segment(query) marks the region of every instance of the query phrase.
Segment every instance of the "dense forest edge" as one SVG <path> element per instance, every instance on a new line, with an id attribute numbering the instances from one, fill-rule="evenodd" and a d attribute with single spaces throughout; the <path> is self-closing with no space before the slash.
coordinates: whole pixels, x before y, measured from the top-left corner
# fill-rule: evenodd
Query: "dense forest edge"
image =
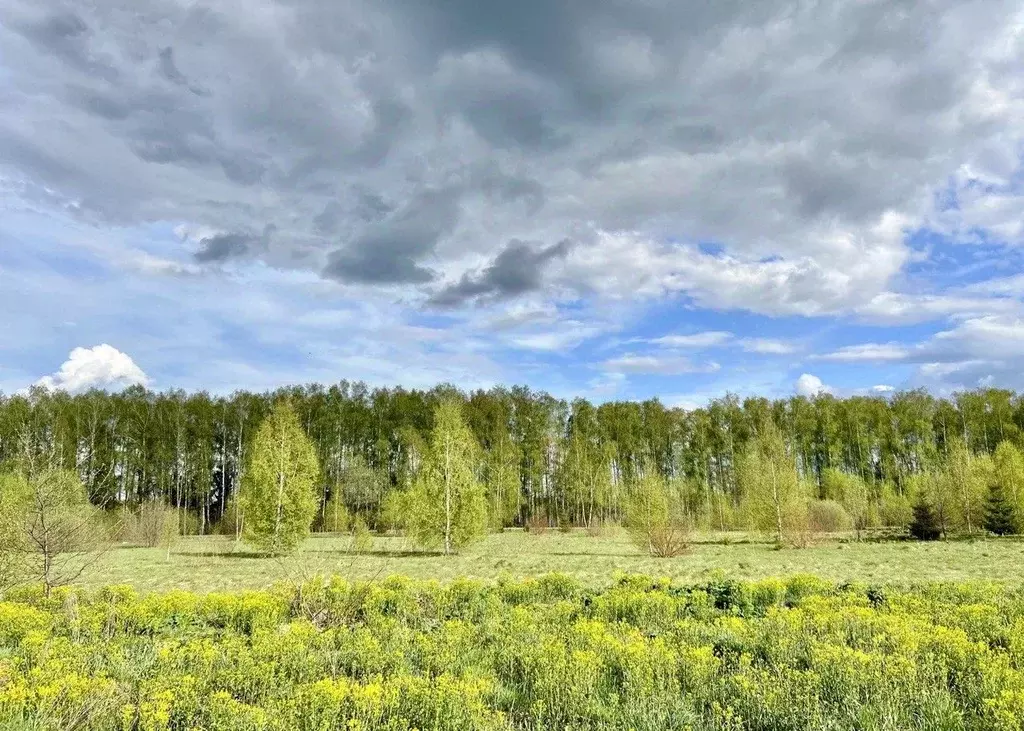
<path id="1" fill-rule="evenodd" d="M 388 528 L 390 498 L 411 485 L 426 453 L 439 403 L 456 402 L 475 442 L 476 473 L 486 489 L 492 526 L 591 526 L 622 521 L 632 485 L 655 475 L 678 497 L 695 528 L 741 531 L 753 527 L 754 518 L 744 507 L 751 480 L 742 473 L 773 462 L 762 437 L 767 428 L 813 504 L 812 515 L 825 527 L 906 529 L 914 520 L 915 503 L 927 502 L 940 534 L 980 531 L 992 489 L 1017 517 L 1024 497 L 1024 461 L 1019 448 L 1024 427 L 1024 398 L 1009 390 L 981 389 L 941 399 L 919 389 L 886 396 L 761 398 L 726 396 L 693 411 L 667 407 L 657 400 L 592 403 L 583 399 L 565 401 L 521 386 L 466 393 L 448 384 L 422 391 L 343 382 L 333 386 L 307 385 L 263 393 L 237 392 L 229 396 L 130 388 L 118 393 L 94 391 L 76 395 L 39 389 L 0 398 L 0 469 L 28 462 L 77 473 L 92 503 L 108 510 L 159 501 L 179 509 L 180 534 L 237 533 L 236 499 L 257 428 L 280 401 L 290 403 L 319 460 L 316 530 L 330 529 L 331 506 L 342 503 L 348 524 L 355 518 L 375 531 Z"/>

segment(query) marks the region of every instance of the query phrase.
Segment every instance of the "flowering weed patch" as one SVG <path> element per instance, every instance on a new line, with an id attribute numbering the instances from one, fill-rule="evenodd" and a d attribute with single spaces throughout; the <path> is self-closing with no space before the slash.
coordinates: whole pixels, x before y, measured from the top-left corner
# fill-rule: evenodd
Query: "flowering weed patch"
<path id="1" fill-rule="evenodd" d="M 908 588 L 831 583 L 810 577 L 754 582 L 715 581 L 685 586 L 641 576 L 624 577 L 598 592 L 568 577 L 555 575 L 520 581 L 435 583 L 393 578 L 371 584 L 336 579 L 259 592 L 199 595 L 182 592 L 144 595 L 117 586 L 91 593 L 19 591 L 0 601 L 0 728 L 164 730 L 326 729 L 804 729 L 1024 729 L 1024 592 L 990 584 L 934 584 Z"/>

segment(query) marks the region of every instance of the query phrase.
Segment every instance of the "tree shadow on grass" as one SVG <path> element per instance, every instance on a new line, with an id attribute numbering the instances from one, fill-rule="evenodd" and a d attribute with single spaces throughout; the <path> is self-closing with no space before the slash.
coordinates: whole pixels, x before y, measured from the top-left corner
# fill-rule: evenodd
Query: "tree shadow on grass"
<path id="1" fill-rule="evenodd" d="M 563 551 L 559 552 L 544 552 L 533 555 L 538 556 L 586 557 L 594 559 L 604 557 L 625 558 L 629 558 L 644 557 L 649 555 L 638 551 L 630 552 L 603 552 L 599 553 L 584 551 L 573 552 L 569 551 Z"/>
<path id="2" fill-rule="evenodd" d="M 250 559 L 269 559 L 274 557 L 266 553 L 251 551 L 227 551 L 223 552 L 213 551 L 172 551 L 171 554 L 175 556 L 182 556 L 187 557 L 191 556 L 213 558 Z"/>
<path id="3" fill-rule="evenodd" d="M 393 550 L 395 551 L 383 550 L 356 551 L 341 549 L 326 549 L 322 550 L 309 551 L 310 554 L 334 554 L 352 556 L 367 556 L 389 558 L 426 558 L 443 557 L 444 553 L 437 551 Z"/>

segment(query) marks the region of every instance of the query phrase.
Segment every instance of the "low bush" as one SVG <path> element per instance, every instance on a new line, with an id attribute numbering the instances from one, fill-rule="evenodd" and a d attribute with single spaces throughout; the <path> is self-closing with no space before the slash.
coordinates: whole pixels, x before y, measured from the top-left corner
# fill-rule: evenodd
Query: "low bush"
<path id="1" fill-rule="evenodd" d="M 814 500 L 809 503 L 807 520 L 810 530 L 814 533 L 833 533 L 848 530 L 854 525 L 847 512 L 841 504 L 834 500 Z"/>

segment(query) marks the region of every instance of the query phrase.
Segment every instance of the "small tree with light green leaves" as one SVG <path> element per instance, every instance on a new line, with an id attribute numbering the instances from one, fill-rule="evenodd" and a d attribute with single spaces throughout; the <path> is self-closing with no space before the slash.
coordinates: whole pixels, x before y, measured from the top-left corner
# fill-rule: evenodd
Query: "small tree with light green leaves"
<path id="1" fill-rule="evenodd" d="M 0 580 L 9 583 L 21 581 L 41 583 L 47 596 L 55 588 L 73 583 L 101 557 L 110 544 L 108 534 L 99 518 L 99 511 L 90 505 L 82 482 L 73 471 L 49 468 L 29 472 L 0 475 Z"/>
<path id="2" fill-rule="evenodd" d="M 288 402 L 280 400 L 259 427 L 254 440 L 244 478 L 240 501 L 244 516 L 244 534 L 247 541 L 272 555 L 280 555 L 294 551 L 308 535 L 318 507 L 318 492 L 316 488 L 320 472 L 314 445 L 303 431 L 295 412 Z"/>
<path id="3" fill-rule="evenodd" d="M 631 484 L 624 507 L 624 518 L 625 526 L 636 546 L 656 557 L 671 557 L 679 555 L 688 549 L 691 530 L 691 521 L 685 510 L 684 500 L 668 481 L 653 469 L 648 468 L 643 476 Z"/>
<path id="4" fill-rule="evenodd" d="M 484 487 L 477 477 L 479 461 L 479 446 L 465 422 L 459 402 L 446 399 L 434 411 L 434 425 L 421 468 L 403 504 L 405 526 L 410 536 L 423 547 L 441 548 L 446 556 L 487 532 L 487 501 Z"/>
<path id="5" fill-rule="evenodd" d="M 505 433 L 491 447 L 484 458 L 484 472 L 486 487 L 489 519 L 493 529 L 500 531 L 513 523 L 519 514 L 522 502 L 520 465 L 522 457 L 521 448 Z"/>
<path id="6" fill-rule="evenodd" d="M 1002 487 L 1006 499 L 1012 507 L 1018 523 L 1024 519 L 1024 456 L 1016 446 L 1007 440 L 998 444 L 993 457 L 994 467 L 994 481 Z"/>
<path id="7" fill-rule="evenodd" d="M 739 461 L 738 482 L 747 513 L 753 527 L 773 537 L 777 544 L 795 544 L 806 531 L 809 496 L 806 485 L 800 480 L 793 457 L 787 450 L 783 435 L 772 420 L 764 420 L 759 427 L 757 435 L 748 446 Z"/>
<path id="8" fill-rule="evenodd" d="M 871 520 L 871 499 L 869 486 L 860 476 L 851 474 L 832 468 L 827 468 L 822 474 L 822 489 L 826 500 L 838 502 L 846 512 L 854 529 L 857 540 L 860 540 L 863 531 L 869 527 Z"/>

